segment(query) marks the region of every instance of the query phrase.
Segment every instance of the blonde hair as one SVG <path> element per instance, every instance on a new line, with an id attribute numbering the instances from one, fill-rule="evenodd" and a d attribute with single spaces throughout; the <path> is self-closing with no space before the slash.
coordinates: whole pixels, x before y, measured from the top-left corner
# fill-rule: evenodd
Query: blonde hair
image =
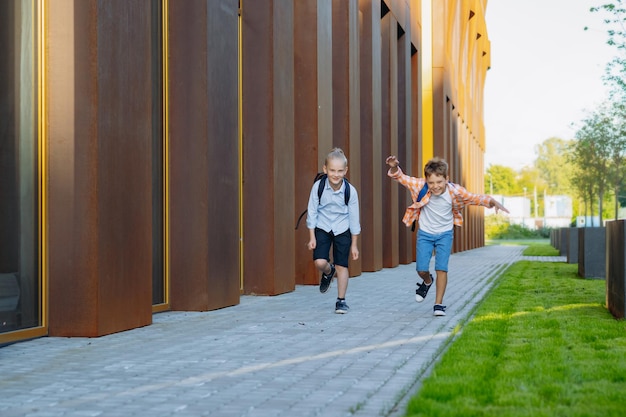
<path id="1" fill-rule="evenodd" d="M 341 148 L 336 147 L 331 150 L 326 157 L 324 164 L 326 167 L 330 159 L 339 159 L 343 161 L 345 166 L 349 165 L 348 164 L 348 161 L 346 156 Z"/>

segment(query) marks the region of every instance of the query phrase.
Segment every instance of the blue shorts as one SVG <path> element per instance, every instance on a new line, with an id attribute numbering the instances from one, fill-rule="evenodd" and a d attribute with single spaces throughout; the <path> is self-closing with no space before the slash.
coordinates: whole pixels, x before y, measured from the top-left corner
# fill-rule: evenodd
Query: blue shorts
<path id="1" fill-rule="evenodd" d="M 331 244 L 333 248 L 333 263 L 347 268 L 352 240 L 351 234 L 349 229 L 338 235 L 334 235 L 331 231 L 330 233 L 318 228 L 315 229 L 316 247 L 313 252 L 313 259 L 325 259 L 330 262 L 329 256 Z"/>
<path id="2" fill-rule="evenodd" d="M 440 234 L 433 235 L 420 230 L 417 233 L 417 239 L 416 248 L 417 252 L 416 257 L 417 258 L 416 267 L 416 271 L 429 271 L 430 262 L 433 255 L 433 250 L 435 253 L 435 271 L 448 271 L 448 265 L 452 247 L 453 237 L 453 230 L 447 231 Z"/>

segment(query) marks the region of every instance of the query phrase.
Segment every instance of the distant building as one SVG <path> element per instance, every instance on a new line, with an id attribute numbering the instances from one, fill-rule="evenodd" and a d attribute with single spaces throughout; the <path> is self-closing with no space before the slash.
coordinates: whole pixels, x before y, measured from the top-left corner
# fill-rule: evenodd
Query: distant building
<path id="1" fill-rule="evenodd" d="M 510 197 L 499 195 L 492 196 L 506 207 L 510 212 L 503 214 L 509 218 L 509 224 L 523 225 L 530 229 L 535 229 L 543 227 L 551 228 L 566 227 L 570 225 L 573 214 L 571 197 L 560 195 L 556 196 L 548 195 L 545 196 L 544 217 L 531 217 L 531 199 L 526 197 Z M 493 215 L 496 211 L 488 211 L 486 215 Z"/>
<path id="2" fill-rule="evenodd" d="M 579 227 L 597 227 L 601 226 L 601 224 L 599 216 L 577 216 L 576 219 L 576 226 Z"/>
<path id="3" fill-rule="evenodd" d="M 544 223 L 545 227 L 549 228 L 568 227 L 571 223 L 573 215 L 573 206 L 571 197 L 563 195 L 546 195 L 544 203 Z"/>
<path id="4" fill-rule="evenodd" d="M 509 223 L 512 224 L 524 225 L 530 228 L 535 228 L 531 217 L 530 208 L 530 199 L 523 197 L 519 197 L 493 196 L 496 198 L 509 210 L 509 213 L 504 213 L 509 219 Z"/>

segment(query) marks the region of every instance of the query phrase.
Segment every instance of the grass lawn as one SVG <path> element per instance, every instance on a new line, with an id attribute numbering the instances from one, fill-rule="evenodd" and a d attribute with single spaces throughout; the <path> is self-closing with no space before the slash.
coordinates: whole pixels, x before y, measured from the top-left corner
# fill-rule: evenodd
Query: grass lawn
<path id="1" fill-rule="evenodd" d="M 529 246 L 524 250 L 523 255 L 528 256 L 560 256 L 560 251 L 552 246 L 548 243 L 539 243 L 537 244 L 533 244 Z"/>
<path id="2" fill-rule="evenodd" d="M 539 244 L 550 244 L 550 239 L 546 238 L 540 239 L 486 239 L 485 242 L 486 245 L 503 245 L 507 246 L 518 245 L 526 245 L 531 246 Z"/>
<path id="3" fill-rule="evenodd" d="M 450 346 L 408 405 L 406 416 L 533 416 L 568 416 L 626 416 L 626 321 L 614 319 L 605 307 L 605 280 L 587 280 L 577 277 L 577 264 L 521 261 L 509 267 L 478 307 L 474 315 L 462 328 L 457 338 Z"/>

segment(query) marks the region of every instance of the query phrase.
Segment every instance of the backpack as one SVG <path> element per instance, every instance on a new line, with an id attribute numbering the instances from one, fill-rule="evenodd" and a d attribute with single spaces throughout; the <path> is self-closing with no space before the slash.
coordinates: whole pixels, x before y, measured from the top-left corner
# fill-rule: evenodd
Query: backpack
<path id="1" fill-rule="evenodd" d="M 314 179 L 313 184 L 319 180 L 318 193 L 318 199 L 321 204 L 321 197 L 323 193 L 326 183 L 327 178 L 327 174 L 318 172 Z M 344 200 L 346 205 L 350 204 L 349 203 L 350 197 L 350 186 L 348 180 L 344 177 Z M 308 207 L 300 215 L 297 221 L 295 229 L 297 229 L 301 220 L 306 213 L 307 215 Z"/>
<path id="2" fill-rule="evenodd" d="M 420 191 L 416 200 L 416 202 L 420 202 L 423 197 L 424 197 L 428 190 L 428 185 L 426 182 L 423 187 Z"/>
<path id="3" fill-rule="evenodd" d="M 423 197 L 424 197 L 428 190 L 428 185 L 426 182 L 423 187 L 420 191 L 417 197 L 416 202 L 420 202 Z M 412 232 L 415 231 L 416 225 L 416 220 L 414 220 L 411 226 L 411 230 Z"/>

